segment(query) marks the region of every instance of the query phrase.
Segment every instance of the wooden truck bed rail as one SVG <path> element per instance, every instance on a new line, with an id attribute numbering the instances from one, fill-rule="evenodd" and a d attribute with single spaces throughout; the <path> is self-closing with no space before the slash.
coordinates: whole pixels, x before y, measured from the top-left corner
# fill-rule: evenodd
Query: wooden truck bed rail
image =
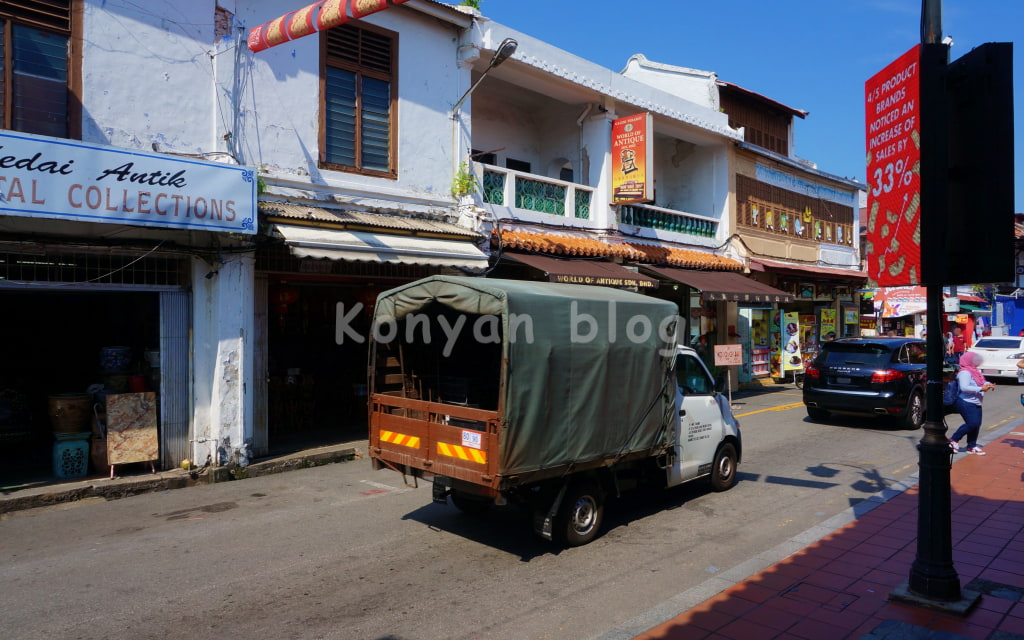
<path id="1" fill-rule="evenodd" d="M 500 422 L 498 412 L 454 405 L 373 393 L 370 400 L 369 452 L 371 457 L 399 469 L 410 468 L 494 488 L 498 487 L 499 443 Z"/>

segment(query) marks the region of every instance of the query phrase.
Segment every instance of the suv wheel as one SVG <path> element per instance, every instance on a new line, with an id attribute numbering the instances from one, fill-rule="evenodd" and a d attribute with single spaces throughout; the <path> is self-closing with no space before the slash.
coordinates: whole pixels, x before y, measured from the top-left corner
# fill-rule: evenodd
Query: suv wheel
<path id="1" fill-rule="evenodd" d="M 919 392 L 914 392 L 911 396 L 904 421 L 904 426 L 908 429 L 915 430 L 920 428 L 923 424 L 925 416 L 925 407 L 922 394 Z"/>
<path id="2" fill-rule="evenodd" d="M 830 414 L 827 410 L 822 409 L 814 407 L 806 406 L 807 413 L 809 418 L 813 420 L 824 420 L 828 418 Z"/>

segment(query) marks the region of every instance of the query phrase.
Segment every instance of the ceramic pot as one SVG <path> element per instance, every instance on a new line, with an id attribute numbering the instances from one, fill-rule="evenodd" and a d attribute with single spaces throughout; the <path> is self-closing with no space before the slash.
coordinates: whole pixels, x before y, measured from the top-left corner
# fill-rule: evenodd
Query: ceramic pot
<path id="1" fill-rule="evenodd" d="M 91 431 L 90 421 L 94 418 L 92 397 L 88 394 L 78 393 L 62 393 L 48 396 L 48 413 L 54 433 L 75 433 Z"/>

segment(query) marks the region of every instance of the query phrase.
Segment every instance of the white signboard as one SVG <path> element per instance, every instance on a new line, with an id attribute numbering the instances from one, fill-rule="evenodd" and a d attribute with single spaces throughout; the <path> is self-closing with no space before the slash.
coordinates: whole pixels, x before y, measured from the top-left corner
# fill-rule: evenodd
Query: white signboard
<path id="1" fill-rule="evenodd" d="M 714 350 L 714 362 L 716 366 L 723 366 L 742 365 L 743 361 L 742 346 L 737 344 L 730 344 L 726 345 L 715 345 Z"/>
<path id="2" fill-rule="evenodd" d="M 0 215 L 52 218 L 85 222 L 96 222 L 254 234 L 256 230 L 256 176 L 253 167 L 219 164 L 194 159 L 89 144 L 78 141 L 2 131 L 0 135 Z"/>

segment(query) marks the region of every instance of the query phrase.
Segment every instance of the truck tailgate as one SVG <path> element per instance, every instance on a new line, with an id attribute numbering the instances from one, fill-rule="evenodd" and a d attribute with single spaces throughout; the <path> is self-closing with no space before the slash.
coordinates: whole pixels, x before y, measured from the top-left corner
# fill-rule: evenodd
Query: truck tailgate
<path id="1" fill-rule="evenodd" d="M 500 422 L 498 412 L 374 393 L 370 401 L 369 451 L 371 459 L 401 472 L 416 475 L 415 470 L 453 478 L 490 487 L 497 487 L 498 479 Z"/>

